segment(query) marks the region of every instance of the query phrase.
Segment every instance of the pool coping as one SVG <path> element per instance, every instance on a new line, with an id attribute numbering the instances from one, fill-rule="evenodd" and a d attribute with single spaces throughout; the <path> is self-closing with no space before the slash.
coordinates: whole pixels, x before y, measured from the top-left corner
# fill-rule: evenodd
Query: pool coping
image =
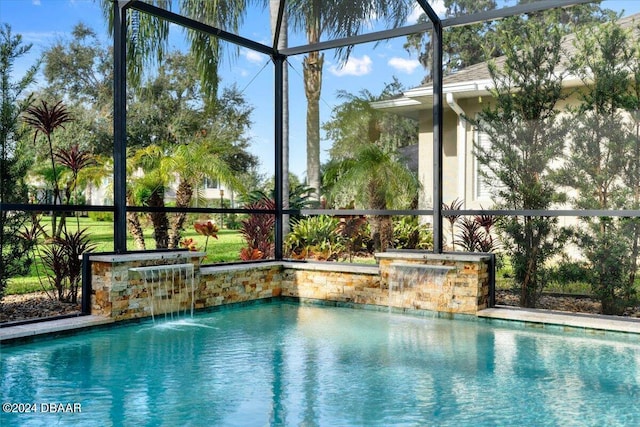
<path id="1" fill-rule="evenodd" d="M 475 316 L 478 320 L 516 322 L 526 326 L 574 329 L 606 333 L 620 333 L 636 335 L 640 338 L 640 319 L 630 318 L 619 318 L 611 316 L 537 309 L 528 309 L 509 306 L 497 306 L 494 308 L 490 308 L 479 311 Z M 80 316 L 19 325 L 0 328 L 0 344 L 5 343 L 28 341 L 34 338 L 73 332 L 105 325 L 121 323 L 107 317 L 95 315 Z"/>
<path id="2" fill-rule="evenodd" d="M 486 319 L 519 322 L 543 327 L 547 325 L 552 326 L 596 331 L 635 334 L 640 335 L 640 319 L 624 317 L 572 312 L 568 312 L 542 309 L 531 309 L 509 306 L 500 306 L 502 305 L 482 310 L 477 313 L 477 318 Z"/>
<path id="3" fill-rule="evenodd" d="M 60 319 L 48 320 L 0 328 L 0 343 L 9 342 L 15 340 L 20 340 L 48 335 L 53 335 L 66 332 L 77 331 L 104 325 L 116 323 L 113 319 L 104 316 L 92 315 L 85 315 L 81 316 L 71 317 Z"/>

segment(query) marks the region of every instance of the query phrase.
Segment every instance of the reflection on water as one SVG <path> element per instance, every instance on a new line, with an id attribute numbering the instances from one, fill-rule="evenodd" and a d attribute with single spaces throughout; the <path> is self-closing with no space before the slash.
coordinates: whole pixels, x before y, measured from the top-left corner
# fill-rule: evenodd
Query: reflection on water
<path id="1" fill-rule="evenodd" d="M 3 349 L 0 382 L 3 402 L 81 402 L 81 414 L 2 414 L 2 425 L 86 425 L 100 419 L 102 425 L 451 425 L 640 425 L 640 340 L 617 340 L 489 326 L 481 323 L 427 319 L 360 310 L 275 304 L 219 312 L 160 324 L 128 326 L 61 339 Z"/>

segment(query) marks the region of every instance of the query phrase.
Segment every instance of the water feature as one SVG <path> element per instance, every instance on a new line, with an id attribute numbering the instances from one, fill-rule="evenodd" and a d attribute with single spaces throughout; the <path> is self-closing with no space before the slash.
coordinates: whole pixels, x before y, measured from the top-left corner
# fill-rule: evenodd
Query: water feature
<path id="1" fill-rule="evenodd" d="M 165 320 L 173 319 L 182 313 L 185 314 L 188 307 L 190 311 L 192 317 L 195 303 L 195 287 L 194 266 L 190 263 L 129 268 L 129 271 L 137 273 L 141 275 L 147 292 L 147 302 L 153 322 L 158 314 L 164 314 Z"/>
<path id="2" fill-rule="evenodd" d="M 451 270 L 455 270 L 455 267 L 451 266 L 410 263 L 395 262 L 390 265 L 388 278 L 389 296 L 389 308 L 394 307 L 402 307 L 414 300 L 416 291 L 423 290 L 435 287 L 441 287 L 444 283 L 448 274 Z"/>
<path id="3" fill-rule="evenodd" d="M 2 348 L 0 368 L 0 397 L 3 402 L 80 403 L 81 413 L 0 413 L 0 425 L 120 425 L 124 426 L 155 425 L 262 426 L 266 425 L 375 426 L 404 425 L 472 426 L 640 425 L 640 339 L 636 336 L 604 337 L 578 333 L 553 332 L 468 321 L 455 321 L 333 307 L 304 306 L 287 303 L 273 303 L 195 314 L 194 318 L 170 328 L 148 322 L 83 333 L 73 336 Z"/>

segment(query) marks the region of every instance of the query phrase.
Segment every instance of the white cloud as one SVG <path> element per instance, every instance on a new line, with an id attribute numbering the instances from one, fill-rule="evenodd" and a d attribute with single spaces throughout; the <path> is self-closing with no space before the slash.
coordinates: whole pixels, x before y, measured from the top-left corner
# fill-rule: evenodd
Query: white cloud
<path id="1" fill-rule="evenodd" d="M 436 0 L 429 3 L 433 9 L 439 17 L 443 17 L 446 11 L 446 8 L 444 4 L 444 0 Z M 419 16 L 425 11 L 416 3 L 412 12 L 407 19 L 407 23 L 412 24 L 417 23 Z"/>
<path id="2" fill-rule="evenodd" d="M 357 58 L 352 56 L 348 59 L 347 63 L 342 66 L 332 65 L 329 67 L 329 71 L 333 74 L 340 77 L 345 75 L 360 76 L 368 74 L 371 72 L 373 63 L 371 59 L 368 55 L 365 55 L 361 58 Z"/>
<path id="3" fill-rule="evenodd" d="M 28 43 L 32 43 L 35 45 L 50 43 L 56 40 L 65 36 L 64 32 L 51 31 L 49 32 L 25 32 L 21 33 L 22 38 L 24 42 Z"/>
<path id="4" fill-rule="evenodd" d="M 40 6 L 41 4 L 41 0 L 32 0 L 32 4 L 36 6 Z"/>
<path id="5" fill-rule="evenodd" d="M 266 56 L 259 53 L 255 51 L 247 49 L 246 49 L 242 51 L 242 55 L 250 62 L 256 64 L 262 64 L 266 61 Z"/>
<path id="6" fill-rule="evenodd" d="M 419 61 L 415 59 L 407 59 L 396 57 L 394 57 L 388 60 L 388 65 L 397 70 L 403 72 L 407 74 L 412 74 L 420 65 Z"/>

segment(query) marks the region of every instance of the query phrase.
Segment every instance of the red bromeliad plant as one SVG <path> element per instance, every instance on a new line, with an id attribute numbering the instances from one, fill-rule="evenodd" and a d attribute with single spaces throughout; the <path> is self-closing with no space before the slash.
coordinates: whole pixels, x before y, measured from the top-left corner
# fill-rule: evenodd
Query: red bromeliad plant
<path id="1" fill-rule="evenodd" d="M 205 247 L 204 252 L 207 252 L 208 241 L 209 237 L 213 237 L 216 239 L 218 239 L 217 233 L 220 231 L 216 224 L 211 221 L 207 221 L 205 222 L 195 222 L 194 227 L 196 232 L 201 235 L 206 236 Z"/>
<path id="2" fill-rule="evenodd" d="M 273 241 L 274 237 L 275 217 L 272 213 L 252 213 L 247 219 L 243 220 L 240 231 L 242 235 L 247 243 L 247 247 L 241 253 L 241 257 L 250 257 L 246 260 L 273 258 L 274 254 L 274 245 Z M 248 209 L 255 209 L 271 211 L 275 210 L 275 202 L 270 199 L 261 199 L 245 206 Z M 261 258 L 254 258 L 260 254 Z"/>
<path id="3" fill-rule="evenodd" d="M 263 253 L 259 250 L 255 248 L 252 249 L 248 247 L 246 247 L 241 249 L 240 255 L 240 259 L 244 261 L 248 261 L 264 259 L 264 257 Z"/>
<path id="4" fill-rule="evenodd" d="M 188 250 L 193 252 L 198 251 L 198 249 L 195 242 L 193 238 L 184 238 L 180 243 L 181 247 L 188 249 Z"/>

